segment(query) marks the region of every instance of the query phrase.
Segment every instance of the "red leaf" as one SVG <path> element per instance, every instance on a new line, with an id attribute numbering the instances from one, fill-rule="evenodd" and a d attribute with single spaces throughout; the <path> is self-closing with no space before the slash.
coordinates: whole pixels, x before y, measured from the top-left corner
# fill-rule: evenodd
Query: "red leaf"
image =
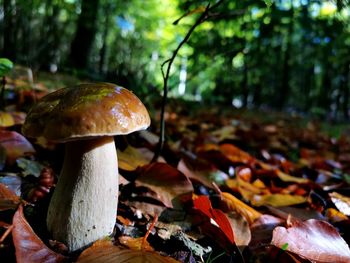
<path id="1" fill-rule="evenodd" d="M 334 262 L 341 263 L 350 262 L 350 250 L 347 244 L 343 239 L 335 228 L 327 222 L 313 219 L 311 219 L 304 222 L 296 221 L 290 228 L 280 227 L 276 227 L 273 232 L 272 244 L 278 247 L 294 253 L 313 262 Z"/>
<path id="2" fill-rule="evenodd" d="M 193 204 L 194 202 L 194 208 L 198 209 L 200 211 L 210 219 L 213 220 L 222 231 L 231 243 L 234 244 L 234 235 L 230 222 L 227 217 L 221 210 L 212 208 L 211 203 L 208 197 L 203 195 L 198 197 L 194 199 Z"/>
<path id="3" fill-rule="evenodd" d="M 34 232 L 24 217 L 23 212 L 23 207 L 20 205 L 13 218 L 13 225 L 14 227 L 12 231 L 13 239 L 14 244 L 16 252 L 16 259 L 17 263 L 32 263 L 43 262 L 48 263 L 61 262 L 66 259 L 61 255 L 56 253 L 48 248 L 40 239 Z"/>

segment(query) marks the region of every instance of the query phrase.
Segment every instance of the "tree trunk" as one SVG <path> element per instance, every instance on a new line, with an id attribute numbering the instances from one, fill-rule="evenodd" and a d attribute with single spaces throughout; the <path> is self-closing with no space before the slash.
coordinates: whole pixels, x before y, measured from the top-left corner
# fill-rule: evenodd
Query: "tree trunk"
<path id="1" fill-rule="evenodd" d="M 318 96 L 318 106 L 323 109 L 328 113 L 330 106 L 331 101 L 330 100 L 330 95 L 332 87 L 331 71 L 331 67 L 330 63 L 327 58 L 324 64 L 322 79 L 320 90 Z"/>
<path id="2" fill-rule="evenodd" d="M 290 22 L 288 26 L 288 29 L 286 37 L 286 46 L 284 51 L 283 52 L 283 59 L 284 57 L 282 68 L 282 77 L 279 91 L 277 94 L 277 98 L 276 105 L 279 110 L 283 109 L 283 108 L 286 104 L 288 102 L 288 98 L 290 94 L 290 87 L 289 83 L 290 75 L 290 64 L 289 66 L 290 60 L 291 49 L 292 43 L 291 44 L 292 39 L 291 38 L 294 30 L 293 17 L 294 11 L 292 7 L 291 9 L 291 13 Z"/>
<path id="3" fill-rule="evenodd" d="M 15 27 L 15 18 L 13 14 L 13 10 L 15 9 L 15 5 L 13 4 L 11 0 L 4 0 L 3 4 L 4 16 L 4 26 L 3 45 L 4 49 L 3 54 L 3 56 L 14 61 L 16 60 L 16 49 L 15 34 L 16 36 Z"/>
<path id="4" fill-rule="evenodd" d="M 350 96 L 349 87 L 349 73 L 350 61 L 345 64 L 343 71 L 343 79 L 341 83 L 341 90 L 343 99 L 342 104 L 342 108 L 343 116 L 345 120 L 349 120 L 349 94 Z"/>
<path id="5" fill-rule="evenodd" d="M 242 89 L 242 107 L 245 108 L 248 106 L 249 89 L 248 86 L 248 67 L 246 63 L 246 59 L 244 60 L 243 71 L 243 77 L 241 85 Z"/>
<path id="6" fill-rule="evenodd" d="M 60 7 L 58 3 L 52 0 L 48 0 L 46 4 L 46 12 L 44 20 L 45 28 L 43 28 L 42 33 L 46 40 L 40 51 L 40 54 L 38 60 L 40 61 L 40 65 L 39 65 L 42 69 L 49 70 L 51 64 L 57 63 L 56 59 L 59 49 L 61 41 L 60 40 L 60 30 L 59 21 Z"/>
<path id="7" fill-rule="evenodd" d="M 73 67 L 80 69 L 87 69 L 88 61 L 90 52 L 94 39 L 97 30 L 96 23 L 99 4 L 99 0 L 82 0 L 81 12 L 77 24 L 77 29 L 73 40 L 71 45 L 70 56 L 70 62 Z"/>
<path id="8" fill-rule="evenodd" d="M 104 22 L 104 27 L 102 35 L 102 42 L 103 40 L 102 46 L 99 53 L 100 58 L 99 61 L 99 69 L 98 69 L 100 74 L 104 74 L 109 70 L 107 69 L 106 69 L 105 65 L 107 50 L 107 39 L 109 31 L 110 25 L 110 18 L 112 6 L 108 3 L 103 7 L 105 19 Z"/>

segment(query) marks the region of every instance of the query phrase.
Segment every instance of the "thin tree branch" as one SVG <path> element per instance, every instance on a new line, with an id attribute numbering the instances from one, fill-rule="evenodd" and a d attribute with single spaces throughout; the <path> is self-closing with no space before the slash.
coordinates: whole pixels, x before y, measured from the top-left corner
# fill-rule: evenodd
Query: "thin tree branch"
<path id="1" fill-rule="evenodd" d="M 161 154 L 163 150 L 165 138 L 165 120 L 164 118 L 166 102 L 167 102 L 168 88 L 168 80 L 170 75 L 170 71 L 173 63 L 178 53 L 181 48 L 189 39 L 196 27 L 202 23 L 209 17 L 209 13 L 221 4 L 225 0 L 218 0 L 214 5 L 210 6 L 210 2 L 207 6 L 204 11 L 191 27 L 184 38 L 178 46 L 173 52 L 172 56 L 168 59 L 163 62 L 161 66 L 161 69 L 163 77 L 163 95 L 161 108 L 160 119 L 160 134 L 158 144 L 153 157 L 152 162 L 155 162 Z M 163 70 L 166 64 L 167 66 L 166 71 Z"/>

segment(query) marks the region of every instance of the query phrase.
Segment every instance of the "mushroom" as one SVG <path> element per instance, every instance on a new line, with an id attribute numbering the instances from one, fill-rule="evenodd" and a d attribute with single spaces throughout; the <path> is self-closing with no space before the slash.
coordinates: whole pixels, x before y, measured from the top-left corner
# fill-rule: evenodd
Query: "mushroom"
<path id="1" fill-rule="evenodd" d="M 47 227 L 53 238 L 66 244 L 71 252 L 82 248 L 94 241 L 112 233 L 116 220 L 118 197 L 118 169 L 117 154 L 114 142 L 114 135 L 127 134 L 139 130 L 146 129 L 150 123 L 150 117 L 144 105 L 133 93 L 122 87 L 108 83 L 96 83 L 94 84 L 83 84 L 68 88 L 64 88 L 49 94 L 41 99 L 29 112 L 22 129 L 24 135 L 35 138 L 42 137 L 48 140 L 65 144 L 65 155 L 62 169 L 48 209 L 47 220 Z"/>

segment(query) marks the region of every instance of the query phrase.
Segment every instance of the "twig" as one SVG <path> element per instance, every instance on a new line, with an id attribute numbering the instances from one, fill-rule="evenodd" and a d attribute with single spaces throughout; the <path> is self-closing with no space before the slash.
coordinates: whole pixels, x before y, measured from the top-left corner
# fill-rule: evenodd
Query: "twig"
<path id="1" fill-rule="evenodd" d="M 168 80 L 170 75 L 170 71 L 173 63 L 178 53 L 182 46 L 186 43 L 197 26 L 204 22 L 209 16 L 210 11 L 211 11 L 220 5 L 224 0 L 218 0 L 214 5 L 210 6 L 210 2 L 207 6 L 204 11 L 191 27 L 184 38 L 178 46 L 173 52 L 172 56 L 168 59 L 163 62 L 161 66 L 161 70 L 163 78 L 163 95 L 161 108 L 160 119 L 160 132 L 159 141 L 155 153 L 151 162 L 156 162 L 158 158 L 161 154 L 163 150 L 165 138 L 165 118 L 164 120 L 166 101 L 167 103 L 168 87 Z M 165 64 L 167 67 L 165 72 L 164 70 Z"/>
<path id="2" fill-rule="evenodd" d="M 0 244 L 3 243 L 6 238 L 11 232 L 14 226 L 12 225 L 11 224 L 3 234 L 0 239 Z"/>

